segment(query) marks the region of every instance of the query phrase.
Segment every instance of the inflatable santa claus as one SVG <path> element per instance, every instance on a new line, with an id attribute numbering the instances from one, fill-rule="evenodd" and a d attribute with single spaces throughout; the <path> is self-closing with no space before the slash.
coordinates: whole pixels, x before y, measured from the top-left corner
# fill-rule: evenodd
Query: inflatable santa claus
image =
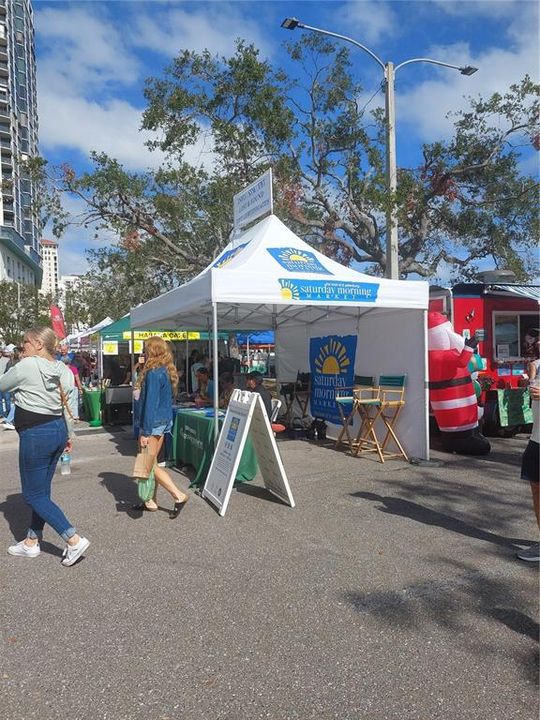
<path id="1" fill-rule="evenodd" d="M 437 312 L 429 312 L 428 317 L 428 353 L 430 404 L 442 436 L 443 446 L 446 451 L 469 455 L 482 455 L 490 452 L 490 442 L 480 434 L 478 426 L 478 403 L 468 366 L 474 352 L 473 347 L 468 346 L 464 338 L 455 332 L 447 317 Z M 471 345 L 477 344 L 473 341 Z"/>

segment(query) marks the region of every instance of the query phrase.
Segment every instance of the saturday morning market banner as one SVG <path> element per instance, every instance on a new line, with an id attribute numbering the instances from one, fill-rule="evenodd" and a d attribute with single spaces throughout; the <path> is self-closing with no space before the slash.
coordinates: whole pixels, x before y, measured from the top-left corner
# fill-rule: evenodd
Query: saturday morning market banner
<path id="1" fill-rule="evenodd" d="M 354 380 L 354 373 L 357 335 L 340 336 L 333 335 L 310 339 L 311 401 L 311 415 L 318 418 L 322 418 L 334 424 L 341 424 L 341 419 L 335 401 L 335 387 L 352 387 Z"/>

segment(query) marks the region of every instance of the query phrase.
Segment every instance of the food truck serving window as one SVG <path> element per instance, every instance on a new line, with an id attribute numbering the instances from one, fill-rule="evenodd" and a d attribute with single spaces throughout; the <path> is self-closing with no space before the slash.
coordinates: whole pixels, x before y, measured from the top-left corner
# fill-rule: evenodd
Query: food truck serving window
<path id="1" fill-rule="evenodd" d="M 528 358 L 533 356 L 535 342 L 538 341 L 538 331 L 540 320 L 538 313 L 531 312 L 519 313 L 502 313 L 494 312 L 493 317 L 493 344 L 494 358 L 498 360 L 515 360 L 523 358 Z"/>

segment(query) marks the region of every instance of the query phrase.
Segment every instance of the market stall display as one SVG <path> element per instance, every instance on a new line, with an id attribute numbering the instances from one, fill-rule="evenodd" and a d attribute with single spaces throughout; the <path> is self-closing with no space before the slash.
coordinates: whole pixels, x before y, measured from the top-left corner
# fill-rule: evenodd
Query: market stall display
<path id="1" fill-rule="evenodd" d="M 400 417 L 401 441 L 408 455 L 429 458 L 428 437 L 426 343 L 426 313 L 428 305 L 428 284 L 420 281 L 402 281 L 368 276 L 324 256 L 293 233 L 273 214 L 259 222 L 229 244 L 212 264 L 191 281 L 131 310 L 132 329 L 155 326 L 171 328 L 186 327 L 211 329 L 214 337 L 213 354 L 217 358 L 217 331 L 225 329 L 231 332 L 272 328 L 275 334 L 276 374 L 279 385 L 297 381 L 298 373 L 310 373 L 311 381 L 307 412 L 332 424 L 336 435 L 342 427 L 334 396 L 335 386 L 353 384 L 355 375 L 395 375 L 408 368 L 407 402 Z"/>
<path id="2" fill-rule="evenodd" d="M 214 409 L 197 409 L 179 408 L 176 412 L 173 430 L 172 443 L 172 456 L 178 468 L 188 464 L 195 468 L 196 474 L 190 486 L 201 486 L 205 481 L 211 462 L 214 449 Z M 252 480 L 257 473 L 258 468 L 256 455 L 251 441 L 248 436 L 241 459 L 236 478 L 237 483 Z M 220 411 L 218 418 L 221 425 L 226 414 Z"/>
<path id="3" fill-rule="evenodd" d="M 102 426 L 102 407 L 105 390 L 98 388 L 83 388 L 83 404 L 88 422 L 91 427 L 98 427 Z"/>

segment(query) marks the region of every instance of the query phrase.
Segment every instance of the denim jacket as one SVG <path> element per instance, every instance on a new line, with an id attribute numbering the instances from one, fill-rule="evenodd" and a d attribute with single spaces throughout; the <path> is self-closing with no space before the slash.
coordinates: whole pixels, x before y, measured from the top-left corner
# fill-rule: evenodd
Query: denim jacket
<path id="1" fill-rule="evenodd" d="M 167 370 L 163 366 L 149 370 L 146 374 L 142 386 L 137 411 L 140 434 L 144 436 L 151 436 L 153 428 L 172 422 L 172 387 Z"/>

